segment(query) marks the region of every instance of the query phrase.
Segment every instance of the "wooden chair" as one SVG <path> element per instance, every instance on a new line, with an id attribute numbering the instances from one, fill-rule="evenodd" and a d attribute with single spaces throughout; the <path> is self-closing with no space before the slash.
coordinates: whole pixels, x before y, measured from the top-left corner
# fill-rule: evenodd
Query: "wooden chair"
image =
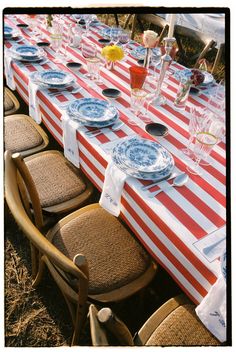
<path id="1" fill-rule="evenodd" d="M 35 198 L 36 193 L 39 199 L 39 207 L 42 209 L 44 216 L 42 220 L 42 224 L 39 226 L 41 230 L 48 227 L 48 221 L 51 223 L 63 215 L 81 207 L 87 203 L 93 192 L 93 187 L 91 183 L 80 170 L 75 167 L 57 150 L 50 150 L 34 154 L 23 159 L 19 153 L 12 154 L 19 172 L 19 182 L 26 185 L 27 189 L 25 197 Z"/>
<path id="2" fill-rule="evenodd" d="M 11 90 L 5 87 L 4 88 L 4 116 L 11 115 L 17 112 L 18 109 L 19 111 L 20 105 L 20 104 L 18 100 L 15 96 Z"/>
<path id="3" fill-rule="evenodd" d="M 34 223 L 30 209 L 30 204 L 24 196 L 25 192 L 19 183 L 18 170 L 22 171 L 21 165 L 22 161 L 19 155 L 5 151 L 5 189 L 7 204 L 17 223 L 21 228 L 31 243 L 33 285 L 37 286 L 41 279 L 44 267 L 46 265 L 62 293 L 68 306 L 74 327 L 72 345 L 77 344 L 80 333 L 88 311 L 88 301 L 92 302 L 105 303 L 123 300 L 147 286 L 156 273 L 156 266 L 146 252 L 122 224 L 119 220 L 108 213 L 97 204 L 88 205 L 72 213 L 61 220 L 44 236 L 40 230 L 42 226 L 42 213 L 38 195 L 31 178 L 26 186 L 31 197 L 31 201 L 34 212 Z"/>
<path id="4" fill-rule="evenodd" d="M 9 115 L 4 117 L 4 144 L 5 150 L 10 150 L 14 153 L 15 152 L 20 152 L 23 157 L 39 152 L 46 148 L 49 142 L 49 140 L 46 134 L 40 126 L 29 116 L 21 114 L 17 114 L 13 115 Z"/>
<path id="5" fill-rule="evenodd" d="M 179 296 L 172 298 L 162 305 L 144 324 L 138 332 L 133 338 L 126 325 L 114 315 L 110 308 L 103 308 L 98 311 L 94 305 L 90 305 L 89 310 L 91 338 L 93 346 L 108 346 L 109 342 L 107 332 L 109 331 L 116 339 L 118 345 L 127 346 L 211 346 L 220 345 L 220 343 L 206 328 L 198 318 L 195 313 L 195 307 L 184 294 Z"/>

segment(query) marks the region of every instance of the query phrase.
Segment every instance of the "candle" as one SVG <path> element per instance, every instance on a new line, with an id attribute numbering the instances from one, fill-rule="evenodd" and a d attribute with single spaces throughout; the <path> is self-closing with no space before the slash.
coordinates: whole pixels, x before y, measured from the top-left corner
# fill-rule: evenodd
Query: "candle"
<path id="1" fill-rule="evenodd" d="M 172 14 L 170 15 L 170 19 L 169 28 L 168 35 L 169 39 L 171 37 L 173 37 L 175 22 L 176 18 L 176 14 Z"/>

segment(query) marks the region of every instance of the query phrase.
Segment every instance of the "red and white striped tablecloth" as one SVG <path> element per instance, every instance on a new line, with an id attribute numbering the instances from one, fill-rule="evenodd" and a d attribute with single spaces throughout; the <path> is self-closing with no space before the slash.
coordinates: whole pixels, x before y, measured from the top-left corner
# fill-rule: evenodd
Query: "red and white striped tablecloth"
<path id="1" fill-rule="evenodd" d="M 131 178 L 127 180 L 121 197 L 121 216 L 126 222 L 140 241 L 157 262 L 164 267 L 178 284 L 195 303 L 199 303 L 209 290 L 216 280 L 220 269 L 219 261 L 208 262 L 193 244 L 199 239 L 225 225 L 226 219 L 226 178 L 225 145 L 222 141 L 215 147 L 210 156 L 211 166 L 201 166 L 202 176 L 189 175 L 190 179 L 186 186 L 172 189 L 168 192 L 163 192 L 153 198 L 148 198 L 149 191 L 142 191 L 141 186 L 150 182 Z M 94 97 L 104 99 L 102 92 L 103 88 L 112 87 L 120 89 L 123 95 L 113 102 L 120 112 L 120 117 L 124 124 L 121 130 L 104 134 L 94 138 L 90 138 L 85 135 L 83 130 L 77 132 L 78 145 L 80 149 L 80 158 L 81 168 L 98 189 L 102 189 L 105 171 L 109 157 L 108 149 L 112 142 L 124 137 L 135 133 L 145 138 L 153 139 L 145 130 L 145 124 L 140 126 L 130 125 L 128 121 L 129 117 L 135 118 L 129 109 L 130 103 L 129 66 L 136 63 L 135 59 L 130 56 L 124 61 L 116 63 L 115 71 L 108 71 L 104 66 L 101 73 L 104 84 L 100 85 L 84 80 L 82 75 L 86 72 L 86 63 L 79 49 L 69 47 L 68 50 L 71 60 L 78 60 L 84 64 L 80 74 L 74 74 L 77 84 L 83 88 L 79 93 L 62 92 L 60 96 L 53 97 L 48 94 L 48 90 L 38 90 L 38 96 L 43 122 L 54 138 L 62 145 L 61 111 L 60 103 L 84 97 Z M 173 102 L 177 91 L 178 83 L 172 75 L 168 80 L 168 86 L 163 90 L 167 100 L 167 104 L 156 108 L 151 105 L 149 114 L 153 121 L 162 123 L 168 127 L 169 132 L 166 137 L 155 138 L 158 142 L 171 152 L 174 158 L 177 172 L 186 171 L 186 162 L 180 150 L 187 145 L 189 135 L 188 131 L 189 113 L 191 105 L 206 106 L 207 96 L 203 94 L 189 98 L 186 111 L 178 112 L 173 108 Z M 57 68 L 65 71 L 69 71 L 64 64 L 54 64 L 55 55 L 52 49 L 46 48 L 50 61 L 44 65 L 34 64 L 27 65 L 16 61 L 12 63 L 17 90 L 28 104 L 28 86 L 29 74 L 36 71 Z M 95 27 L 91 27 L 89 39 L 100 47 L 98 41 L 100 37 L 99 31 L 106 26 L 102 24 Z M 5 23 L 14 26 L 25 21 L 24 16 L 20 15 L 14 16 L 5 16 Z M 26 43 L 30 38 L 30 30 L 25 30 L 22 39 L 22 43 Z M 49 34 L 43 25 L 39 23 L 42 36 L 49 39 Z M 184 69 L 181 65 L 174 62 L 172 66 L 174 70 Z M 65 21 L 65 34 L 66 27 L 71 21 L 68 16 Z M 12 42 L 6 40 L 5 47 L 11 47 Z M 157 190 L 159 186 L 154 186 L 152 191 Z"/>

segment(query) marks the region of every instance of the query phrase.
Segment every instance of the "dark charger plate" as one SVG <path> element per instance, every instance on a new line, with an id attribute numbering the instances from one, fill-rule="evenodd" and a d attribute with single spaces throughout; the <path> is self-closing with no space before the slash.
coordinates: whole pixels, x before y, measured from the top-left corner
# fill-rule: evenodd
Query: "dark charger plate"
<path id="1" fill-rule="evenodd" d="M 114 99 L 118 98 L 121 94 L 121 91 L 118 90 L 113 88 L 106 88 L 108 89 L 104 89 L 102 92 L 103 95 L 109 98 L 113 98 Z"/>
<path id="2" fill-rule="evenodd" d="M 98 41 L 100 44 L 107 45 L 111 42 L 110 41 L 109 39 L 101 38 L 102 39 L 98 39 Z"/>
<path id="3" fill-rule="evenodd" d="M 74 69 L 80 69 L 82 66 L 82 64 L 78 62 L 69 62 L 65 65 L 69 68 Z"/>
<path id="4" fill-rule="evenodd" d="M 17 27 L 22 28 L 26 28 L 29 26 L 26 24 L 20 23 L 22 24 L 17 24 Z"/>
<path id="5" fill-rule="evenodd" d="M 168 128 L 165 126 L 161 124 L 157 123 L 150 123 L 146 125 L 145 128 L 148 133 L 155 136 L 166 136 L 168 133 Z"/>
<path id="6" fill-rule="evenodd" d="M 36 42 L 37 46 L 41 47 L 45 47 L 50 46 L 50 42 L 44 41 L 40 42 L 37 42 L 37 44 Z"/>

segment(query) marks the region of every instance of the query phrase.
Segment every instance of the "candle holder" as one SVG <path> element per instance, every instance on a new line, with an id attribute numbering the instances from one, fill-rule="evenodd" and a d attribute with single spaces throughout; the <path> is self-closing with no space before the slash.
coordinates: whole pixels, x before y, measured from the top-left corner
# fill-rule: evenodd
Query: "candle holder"
<path id="1" fill-rule="evenodd" d="M 169 38 L 170 37 L 166 37 L 165 39 L 164 37 L 165 47 L 165 53 L 161 58 L 161 66 L 159 79 L 156 92 L 155 97 L 153 101 L 153 105 L 156 106 L 162 105 L 166 103 L 166 99 L 161 93 L 161 88 L 166 72 L 168 69 L 172 61 L 172 56 L 171 58 L 170 53 L 174 43 L 177 40 L 173 37 Z"/>

